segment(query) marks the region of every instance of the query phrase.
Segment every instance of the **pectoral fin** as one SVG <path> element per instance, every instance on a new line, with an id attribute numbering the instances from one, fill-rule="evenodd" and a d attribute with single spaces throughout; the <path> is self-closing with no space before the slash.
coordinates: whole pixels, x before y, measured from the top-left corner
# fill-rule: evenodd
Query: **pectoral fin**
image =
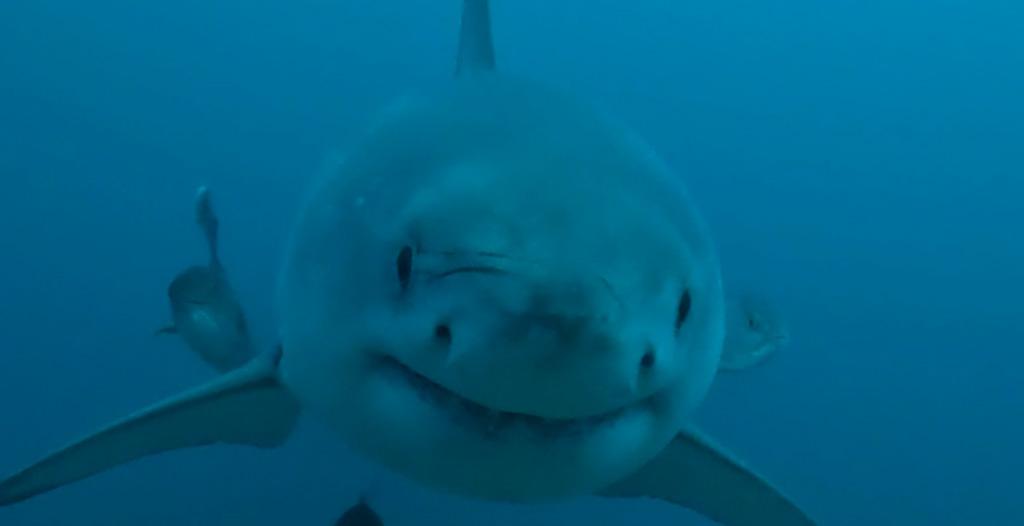
<path id="1" fill-rule="evenodd" d="M 730 455 L 694 431 L 683 431 L 657 457 L 638 471 L 600 493 L 605 497 L 647 497 L 660 499 L 683 506 L 726 526 L 814 526 L 814 522 L 782 493 Z"/>
<path id="2" fill-rule="evenodd" d="M 12 504 L 145 456 L 176 449 L 222 443 L 247 445 L 266 448 L 282 444 L 291 432 L 299 413 L 298 402 L 277 380 L 276 364 L 279 357 L 273 352 L 253 360 L 247 365 L 212 382 L 150 407 L 69 445 L 0 483 L 0 506 Z"/>

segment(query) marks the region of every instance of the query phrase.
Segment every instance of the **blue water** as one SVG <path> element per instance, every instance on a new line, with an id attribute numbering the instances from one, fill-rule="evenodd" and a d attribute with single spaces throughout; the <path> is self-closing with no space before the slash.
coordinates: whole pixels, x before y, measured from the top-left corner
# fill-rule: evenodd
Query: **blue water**
<path id="1" fill-rule="evenodd" d="M 764 366 L 720 378 L 698 417 L 709 432 L 782 487 L 823 524 L 1024 524 L 1018 475 L 1024 471 L 1024 241 L 1024 4 L 1016 1 L 784 1 L 668 2 L 496 0 L 493 11 L 499 67 L 572 90 L 638 129 L 685 178 L 719 245 L 727 286 L 749 287 L 771 297 L 791 322 L 792 343 Z M 0 7 L 0 473 L 9 473 L 90 429 L 213 376 L 178 340 L 154 338 L 151 332 L 168 321 L 165 286 L 178 270 L 206 257 L 190 213 L 196 186 L 210 184 L 222 222 L 222 253 L 257 336 L 268 342 L 273 333 L 272 290 L 289 228 L 307 184 L 331 150 L 343 150 L 381 106 L 407 89 L 441 83 L 451 77 L 459 9 L 457 0 L 369 2 L 308 0 L 265 2 L 6 0 Z M 364 490 L 389 525 L 703 524 L 690 513 L 659 502 L 587 499 L 545 506 L 510 506 L 462 500 L 419 488 L 358 458 L 309 418 L 285 448 L 267 451 L 225 447 L 176 452 L 135 462 L 0 512 L 0 525 L 327 525 Z"/>

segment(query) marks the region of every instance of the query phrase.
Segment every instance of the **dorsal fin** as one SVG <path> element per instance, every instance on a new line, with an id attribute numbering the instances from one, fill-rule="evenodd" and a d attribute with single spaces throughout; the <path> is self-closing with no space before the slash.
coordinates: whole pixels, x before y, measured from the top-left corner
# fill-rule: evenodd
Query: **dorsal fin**
<path id="1" fill-rule="evenodd" d="M 464 0 L 462 15 L 455 76 L 461 76 L 478 72 L 489 72 L 495 70 L 495 62 L 491 28 L 489 0 Z"/>

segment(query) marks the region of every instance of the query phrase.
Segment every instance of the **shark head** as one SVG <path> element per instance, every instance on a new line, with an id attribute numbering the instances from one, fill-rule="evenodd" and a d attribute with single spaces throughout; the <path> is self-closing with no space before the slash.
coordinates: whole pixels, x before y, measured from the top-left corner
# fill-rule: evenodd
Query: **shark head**
<path id="1" fill-rule="evenodd" d="M 630 131 L 562 93 L 517 80 L 484 75 L 458 81 L 450 90 L 408 99 L 383 119 L 337 171 L 316 187 L 295 229 L 280 284 L 284 380 L 311 410 L 322 412 L 353 444 L 377 459 L 416 478 L 465 493 L 508 499 L 532 499 L 593 491 L 643 464 L 664 447 L 705 395 L 716 370 L 724 331 L 721 282 L 714 248 L 679 179 Z"/>

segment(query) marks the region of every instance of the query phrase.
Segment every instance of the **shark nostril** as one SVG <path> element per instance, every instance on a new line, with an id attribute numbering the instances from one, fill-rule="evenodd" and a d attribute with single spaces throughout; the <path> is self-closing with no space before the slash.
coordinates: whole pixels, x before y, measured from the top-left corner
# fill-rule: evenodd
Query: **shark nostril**
<path id="1" fill-rule="evenodd" d="M 656 359 L 655 353 L 653 348 L 649 347 L 648 348 L 641 358 L 640 364 L 643 369 L 650 369 L 655 365 Z"/>
<path id="2" fill-rule="evenodd" d="M 452 339 L 451 328 L 446 324 L 441 323 L 436 326 L 434 330 L 434 334 L 436 339 L 446 345 L 450 345 Z"/>

